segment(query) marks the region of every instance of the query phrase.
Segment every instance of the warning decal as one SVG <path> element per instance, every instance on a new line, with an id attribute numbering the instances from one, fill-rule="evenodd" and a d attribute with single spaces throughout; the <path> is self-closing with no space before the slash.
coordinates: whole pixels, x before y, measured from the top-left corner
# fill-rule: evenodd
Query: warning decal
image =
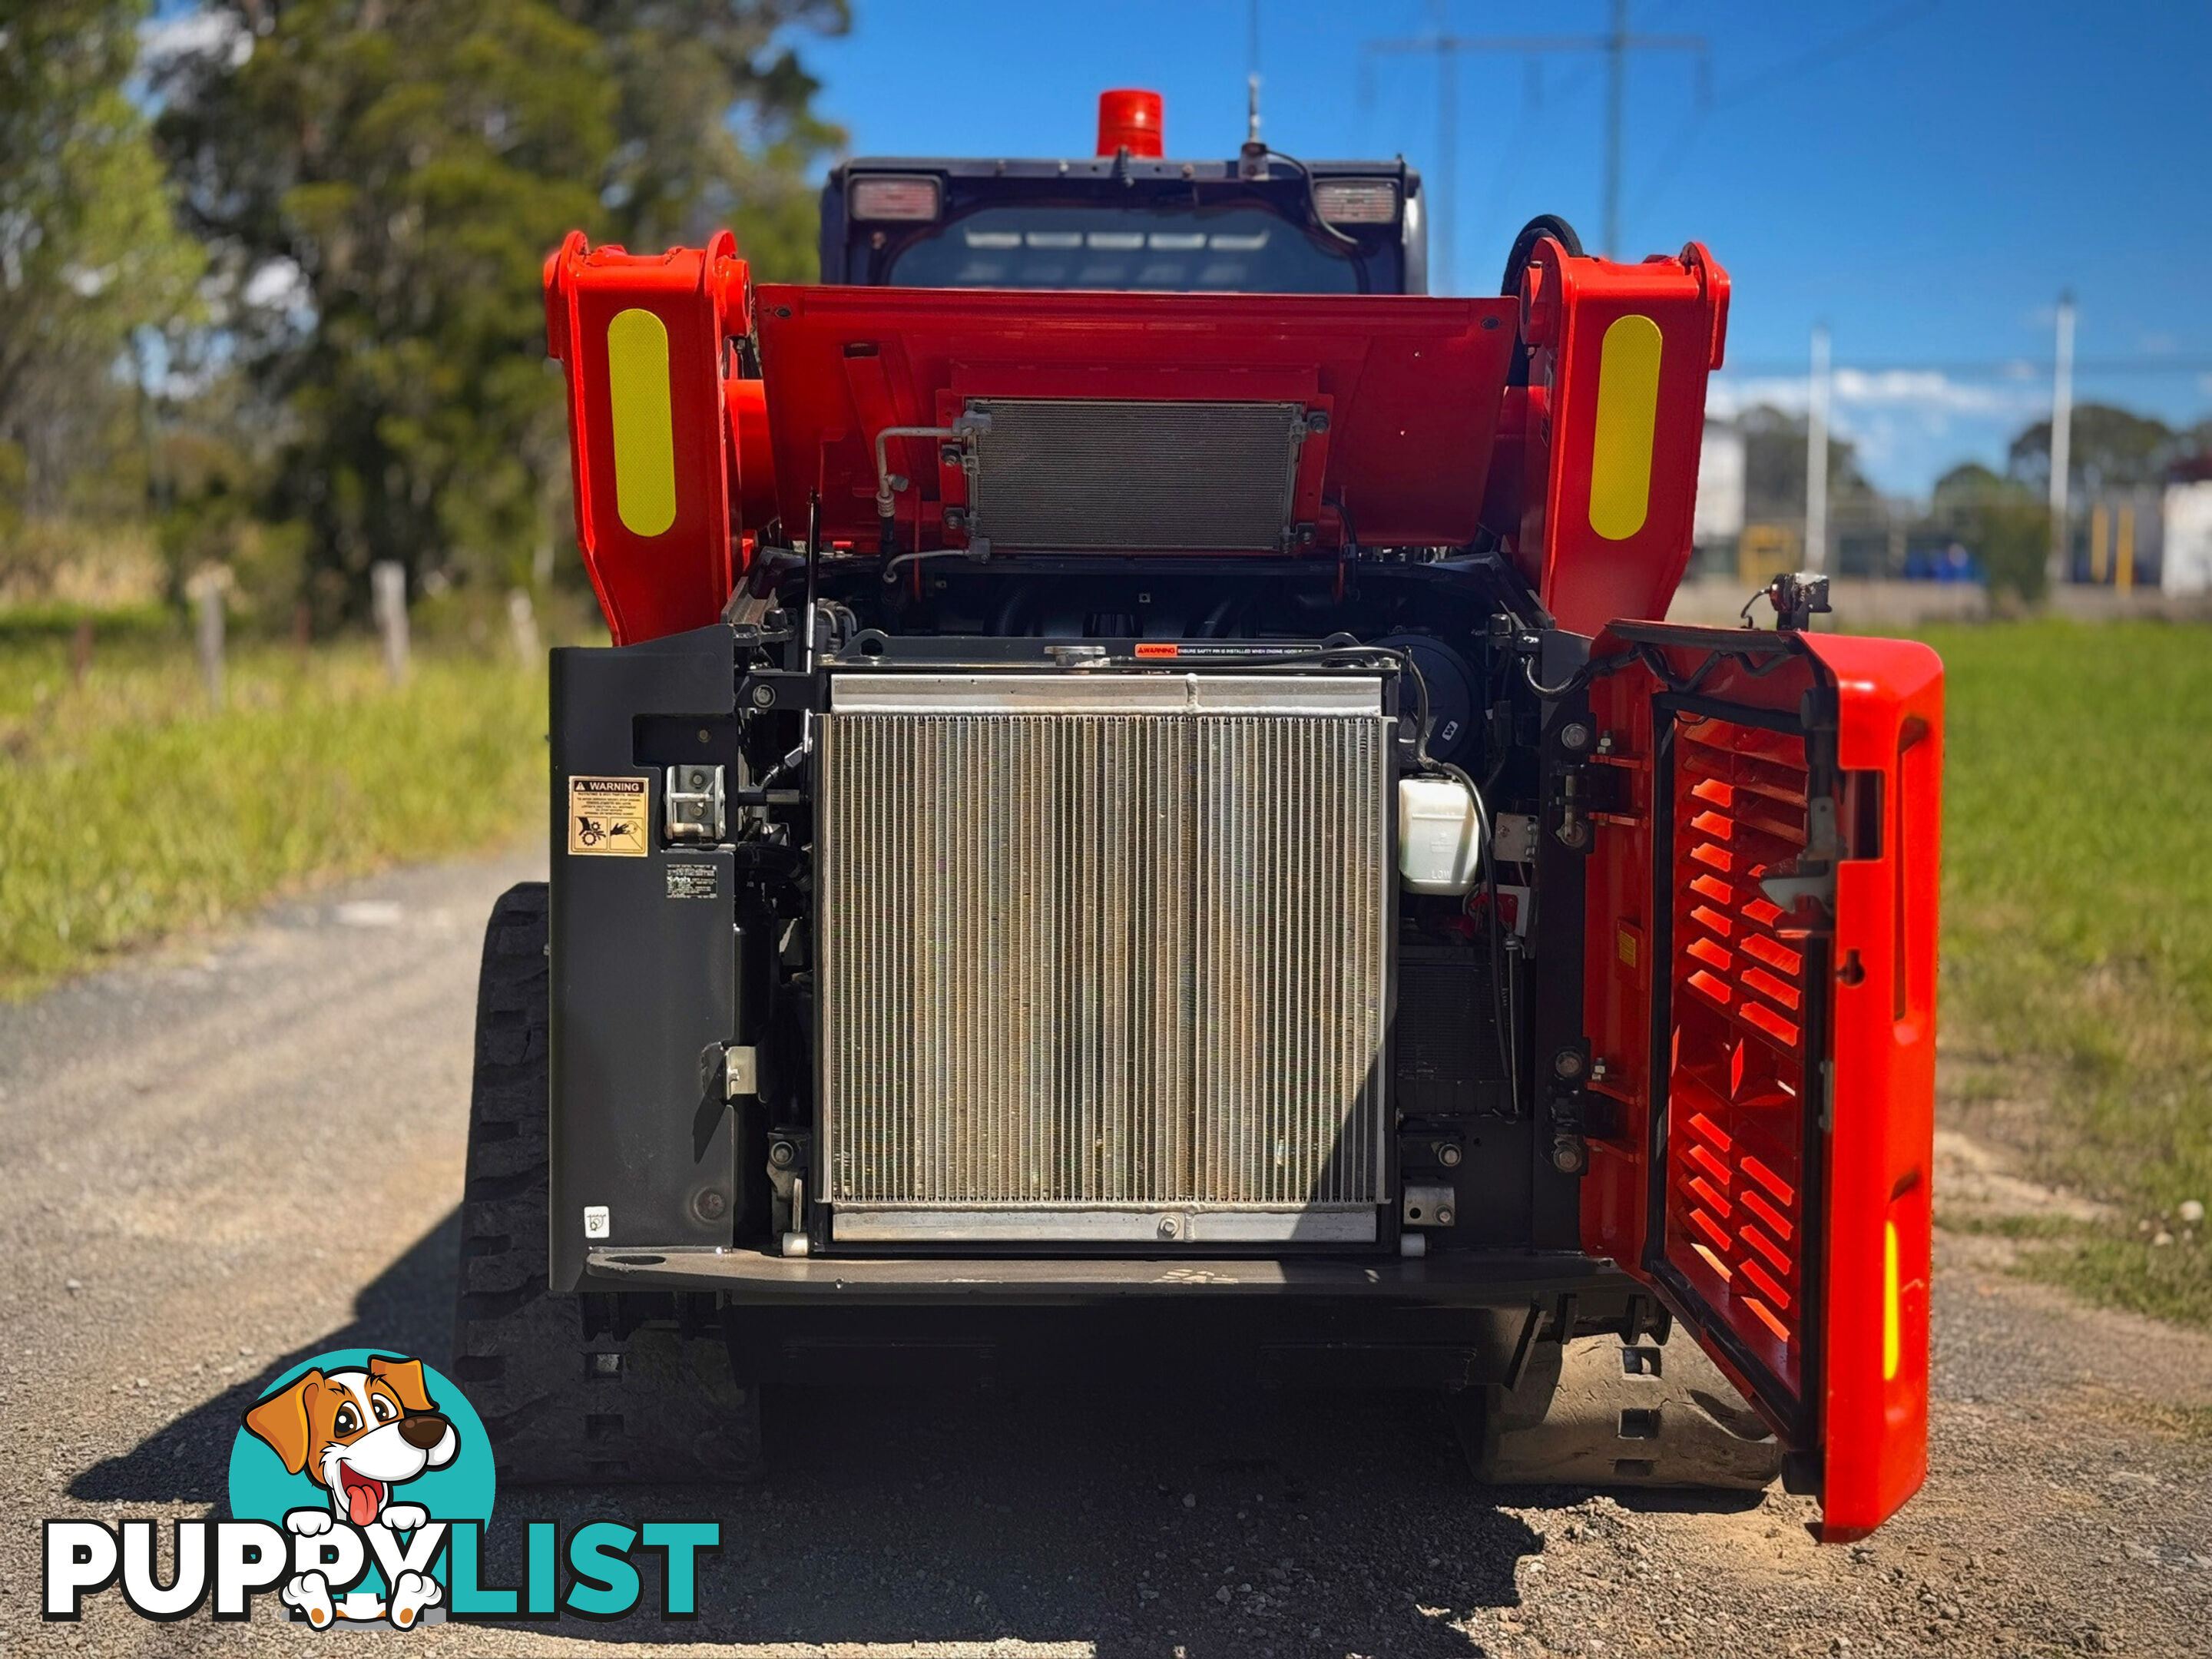
<path id="1" fill-rule="evenodd" d="M 648 780 L 637 777 L 571 776 L 569 782 L 568 850 L 571 854 L 645 857 L 649 836 Z"/>

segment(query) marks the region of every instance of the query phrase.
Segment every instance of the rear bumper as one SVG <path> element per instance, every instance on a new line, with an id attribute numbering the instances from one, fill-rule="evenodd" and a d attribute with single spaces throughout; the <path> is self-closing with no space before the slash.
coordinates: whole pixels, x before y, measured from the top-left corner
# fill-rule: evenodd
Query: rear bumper
<path id="1" fill-rule="evenodd" d="M 1609 1261 L 1571 1252 L 1454 1253 L 1422 1260 L 1267 1259 L 787 1258 L 747 1249 L 621 1247 L 590 1250 L 580 1289 L 591 1291 L 713 1291 L 734 1303 L 769 1305 L 960 1304 L 1059 1305 L 1138 1300 L 1185 1304 L 1213 1300 L 1318 1300 L 1470 1309 L 1529 1306 L 1573 1295 L 1583 1316 L 1601 1316 L 1641 1293 L 1640 1287 Z"/>

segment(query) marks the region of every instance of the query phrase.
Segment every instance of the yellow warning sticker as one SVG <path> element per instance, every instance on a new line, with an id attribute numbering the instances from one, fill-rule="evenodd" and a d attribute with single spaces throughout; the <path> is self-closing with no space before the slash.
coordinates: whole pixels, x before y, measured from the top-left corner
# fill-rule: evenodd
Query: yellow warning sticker
<path id="1" fill-rule="evenodd" d="M 1639 940 L 1636 933 L 1625 924 L 1618 924 L 1616 939 L 1618 957 L 1624 966 L 1633 969 L 1638 965 L 1640 955 Z"/>
<path id="2" fill-rule="evenodd" d="M 570 777 L 568 851 L 572 854 L 609 856 L 645 856 L 648 849 L 649 823 L 648 779 L 635 777 L 576 776 Z"/>

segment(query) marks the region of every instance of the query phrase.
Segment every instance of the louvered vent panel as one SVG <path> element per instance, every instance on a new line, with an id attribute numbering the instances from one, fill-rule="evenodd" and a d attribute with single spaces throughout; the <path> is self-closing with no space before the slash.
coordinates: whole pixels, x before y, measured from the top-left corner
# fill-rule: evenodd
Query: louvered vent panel
<path id="1" fill-rule="evenodd" d="M 1761 890 L 1760 879 L 1803 851 L 1807 830 L 1808 776 L 1802 738 L 1718 720 L 1692 719 L 1677 726 L 1674 798 L 1674 1065 L 1669 1087 L 1668 1251 L 1716 1309 L 1741 1316 L 1729 1320 L 1787 1383 L 1798 1384 L 1802 1289 L 1802 1135 L 1806 991 L 1803 943 L 1777 930 L 1784 914 Z"/>

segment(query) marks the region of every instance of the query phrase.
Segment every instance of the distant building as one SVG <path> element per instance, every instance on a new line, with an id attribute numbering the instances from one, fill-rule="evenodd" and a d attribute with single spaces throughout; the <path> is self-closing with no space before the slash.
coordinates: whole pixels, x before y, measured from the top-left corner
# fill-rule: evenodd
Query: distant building
<path id="1" fill-rule="evenodd" d="M 2179 479 L 2165 486 L 2162 502 L 2163 544 L 2159 585 L 2168 593 L 2198 594 L 2212 592 L 2212 477 Z"/>
<path id="2" fill-rule="evenodd" d="M 1693 542 L 1701 549 L 1733 542 L 1742 532 L 1745 519 L 1747 451 L 1744 435 L 1733 423 L 1708 419 L 1705 427 L 1693 520 Z"/>

